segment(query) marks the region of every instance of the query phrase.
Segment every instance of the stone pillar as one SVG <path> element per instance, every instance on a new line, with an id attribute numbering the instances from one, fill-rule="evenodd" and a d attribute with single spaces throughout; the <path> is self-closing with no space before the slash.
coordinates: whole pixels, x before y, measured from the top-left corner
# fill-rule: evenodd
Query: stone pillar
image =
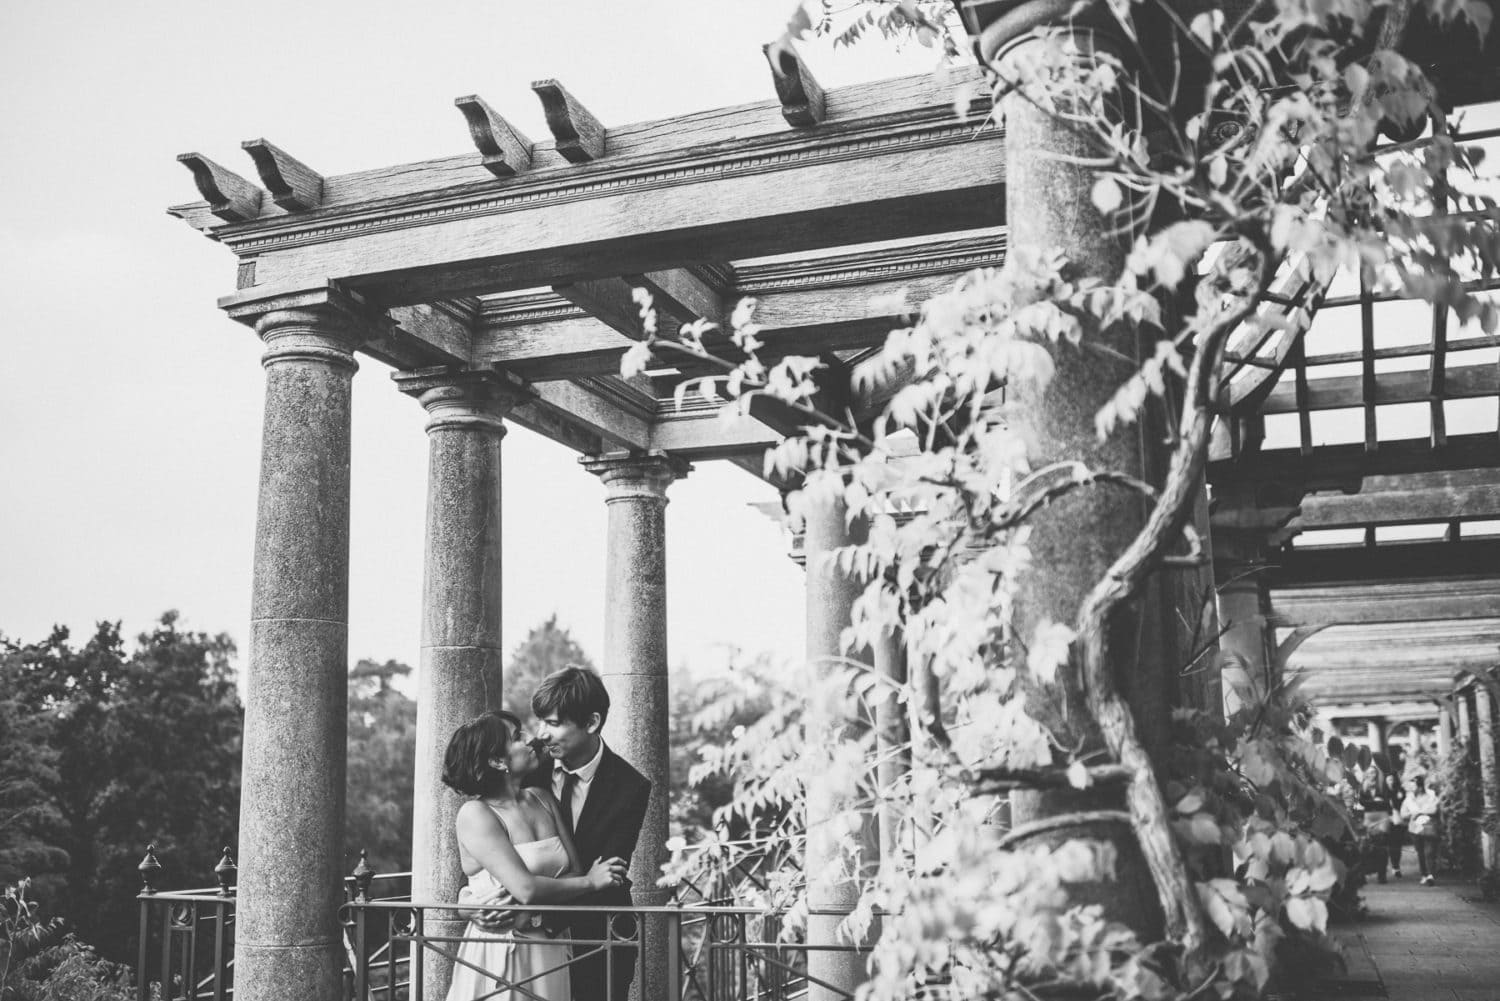
<path id="1" fill-rule="evenodd" d="M 1457 738 L 1467 747 L 1471 747 L 1474 739 L 1473 716 L 1471 705 L 1471 698 L 1468 690 L 1461 689 L 1454 693 L 1456 708 Z"/>
<path id="2" fill-rule="evenodd" d="M 851 622 L 851 607 L 862 589 L 862 582 L 840 571 L 831 556 L 834 549 L 862 541 L 864 526 L 859 520 L 849 529 L 842 500 L 812 504 L 805 518 L 804 547 L 806 562 L 806 646 L 808 666 L 821 679 L 851 656 L 866 658 L 870 655 L 846 655 L 841 644 L 841 633 Z M 849 871 L 833 819 L 849 808 L 846 791 L 828 783 L 810 780 L 806 794 L 807 842 L 803 867 L 809 881 L 808 897 L 810 909 L 849 912 L 858 900 L 858 874 Z M 851 945 L 836 933 L 842 917 L 837 914 L 810 915 L 807 929 L 809 1001 L 829 1001 L 851 994 L 865 979 L 865 956 L 839 948 Z M 860 833 L 863 862 L 874 864 L 880 850 L 873 822 L 868 817 Z M 830 718 L 819 722 L 830 729 L 849 726 L 849 719 Z M 830 707 L 813 704 L 808 712 L 831 715 Z"/>
<path id="3" fill-rule="evenodd" d="M 1444 760 L 1452 753 L 1453 743 L 1453 719 L 1451 710 L 1445 706 L 1439 707 L 1436 733 L 1439 757 Z"/>
<path id="4" fill-rule="evenodd" d="M 343 901 L 343 833 L 346 755 L 351 379 L 357 367 L 352 354 L 359 337 L 352 317 L 329 302 L 262 314 L 254 326 L 265 343 L 266 395 L 255 552 L 249 664 L 246 671 L 236 949 L 236 996 L 244 1001 L 321 1001 L 342 996 L 343 950 L 337 912 Z"/>
<path id="5" fill-rule="evenodd" d="M 1386 750 L 1386 723 L 1385 719 L 1371 718 L 1366 721 L 1367 743 L 1372 754 L 1383 754 Z"/>
<path id="6" fill-rule="evenodd" d="M 1098 156 L 1086 138 L 1058 126 L 1054 117 L 1012 91 L 1000 101 L 1007 134 L 1005 175 L 1010 254 L 1062 254 L 1069 279 L 1114 278 L 1121 272 L 1132 237 L 1117 220 L 1099 212 L 1091 195 L 1098 176 L 1088 162 Z M 1026 416 L 1034 433 L 1033 468 L 1058 460 L 1079 460 L 1091 469 L 1118 470 L 1148 479 L 1159 466 L 1158 435 L 1147 431 L 1162 420 L 1159 405 L 1149 404 L 1140 421 L 1099 442 L 1093 418 L 1134 370 L 1141 350 L 1135 332 L 1121 323 L 1086 335 L 1119 357 L 1117 362 L 1062 346 L 1053 355 L 1057 366 L 1049 390 L 1039 397 L 1029 385 L 1013 386 L 1017 412 Z M 1078 490 L 1051 504 L 1031 522 L 1032 568 L 1019 583 L 1014 618 L 1017 638 L 1028 644 L 1044 621 L 1075 625 L 1082 601 L 1143 527 L 1150 507 L 1144 499 L 1122 490 L 1096 487 Z M 1070 900 L 1102 903 L 1107 917 L 1127 922 L 1148 941 L 1160 935 L 1163 921 L 1133 828 L 1124 821 L 1082 829 L 1054 818 L 1080 811 L 1124 809 L 1123 788 L 1015 792 L 1010 801 L 1015 827 L 1046 843 L 1081 837 L 1110 840 L 1120 852 L 1116 881 L 1072 892 Z M 1163 751 L 1168 743 L 1171 707 L 1176 698 L 1178 666 L 1187 659 L 1162 633 L 1161 580 L 1152 581 L 1109 623 L 1110 670 L 1135 719 L 1138 737 L 1149 754 Z M 1081 59 L 1120 49 L 1109 35 L 1087 28 L 1087 15 L 1069 19 L 1060 5 L 1041 0 L 971 6 L 979 20 L 995 17 L 979 34 L 980 57 L 1014 80 L 1045 43 L 1030 31 L 1036 26 L 1068 31 Z M 1089 754 L 1102 748 L 1102 737 L 1081 707 L 1084 694 L 1072 676 L 1060 684 L 1042 685 L 1027 677 L 1028 709 L 1066 745 Z"/>
<path id="7" fill-rule="evenodd" d="M 651 797 L 630 869 L 634 900 L 639 907 L 665 904 L 668 892 L 657 887 L 669 832 L 670 724 L 667 647 L 665 507 L 667 487 L 690 471 L 690 466 L 661 452 L 642 454 L 613 454 L 583 460 L 584 467 L 604 482 L 608 512 L 605 597 L 604 657 L 601 675 L 611 695 L 611 712 L 604 731 L 606 741 L 652 783 Z M 667 972 L 661 921 L 646 922 L 647 947 L 635 985 L 637 998 L 654 999 L 667 995 Z"/>
<path id="8" fill-rule="evenodd" d="M 894 698 L 887 698 L 881 695 L 875 705 L 876 746 L 878 758 L 877 783 L 883 795 L 900 781 L 910 770 L 909 730 L 907 708 Z M 907 668 L 904 636 L 900 630 L 882 637 L 874 652 L 874 668 L 877 673 L 899 686 L 907 683 Z M 878 814 L 879 855 L 882 865 L 899 860 L 904 849 L 900 836 L 903 818 L 899 809 L 883 800 Z M 874 692 L 882 693 L 885 689 L 879 688 Z"/>
<path id="9" fill-rule="evenodd" d="M 1491 818 L 1500 813 L 1500 766 L 1497 762 L 1497 734 L 1494 697 L 1485 681 L 1479 680 L 1474 685 L 1474 712 L 1476 725 L 1484 815 Z M 1482 835 L 1482 851 L 1483 863 L 1487 871 L 1500 871 L 1500 839 L 1486 830 Z"/>
<path id="10" fill-rule="evenodd" d="M 420 662 L 416 682 L 417 721 L 412 852 L 412 893 L 414 901 L 455 901 L 464 882 L 455 832 L 455 817 L 463 798 L 440 782 L 447 741 L 460 724 L 488 710 L 501 708 L 501 441 L 505 433 L 502 417 L 517 400 L 519 393 L 495 372 L 434 370 L 394 376 L 401 391 L 418 398 L 428 413 L 429 467 Z M 431 950 L 423 950 L 423 1001 L 440 1001 L 447 996 L 452 962 Z M 427 933 L 457 937 L 467 924 L 464 915 L 435 910 L 427 915 Z"/>

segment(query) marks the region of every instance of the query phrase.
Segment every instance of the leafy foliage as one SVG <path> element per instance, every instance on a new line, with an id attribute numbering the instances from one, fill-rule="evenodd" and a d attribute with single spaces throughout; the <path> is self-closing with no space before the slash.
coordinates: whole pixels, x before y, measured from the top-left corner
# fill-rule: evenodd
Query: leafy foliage
<path id="1" fill-rule="evenodd" d="M 702 766 L 735 778 L 735 795 L 699 844 L 677 856 L 668 876 L 734 872 L 747 857 L 833 843 L 835 862 L 817 873 L 788 872 L 758 888 L 763 898 L 805 914 L 812 885 L 843 883 L 859 894 L 843 930 L 855 940 L 874 934 L 874 913 L 883 910 L 864 999 L 1019 996 L 1064 987 L 1121 998 L 1237 997 L 1262 993 L 1278 967 L 1303 963 L 1320 941 L 1343 869 L 1334 849 L 1347 825 L 1328 791 L 1338 770 L 1312 741 L 1296 692 L 1225 671 L 1233 709 L 1178 714 L 1179 744 L 1152 759 L 1119 692 L 1107 623 L 1152 574 L 1202 559 L 1189 519 L 1213 429 L 1236 369 L 1226 359 L 1305 332 L 1312 301 L 1342 268 L 1357 272 L 1365 288 L 1436 302 L 1491 333 L 1500 325 L 1500 305 L 1475 291 L 1500 273 L 1500 211 L 1476 180 L 1482 152 L 1457 143 L 1422 71 L 1367 32 L 1376 8 L 1365 0 L 1277 1 L 1183 18 L 1170 3 L 1082 3 L 990 72 L 996 102 L 1044 114 L 1085 145 L 1095 205 L 1130 249 L 1120 274 L 1086 274 L 1055 249 L 1011 246 L 1005 267 L 969 273 L 855 369 L 848 394 L 828 393 L 829 365 L 815 357 L 764 358 L 752 300 L 739 304 L 720 350 L 703 321 L 664 337 L 648 295 L 639 295 L 645 339 L 625 354 L 621 374 L 636 375 L 658 355 L 687 354 L 719 371 L 683 383 L 678 391 L 727 400 L 726 414 L 772 405 L 804 427 L 766 454 L 766 473 L 792 486 L 786 505 L 795 520 L 830 509 L 868 524 L 868 538 L 830 555 L 836 568 L 862 585 L 841 644 L 851 660 L 825 664 Z M 1006 787 L 1090 787 L 1120 784 L 1165 916 L 1166 942 L 1150 942 L 1083 900 L 1078 887 L 1109 879 L 1121 861 L 1106 840 L 1043 845 L 1002 832 Z M 1017 636 L 1014 607 L 1031 567 L 1030 531 L 1039 514 L 1070 494 L 1102 490 L 1133 492 L 1151 507 L 1145 525 L 1067 621 L 1035 621 Z M 1157 483 L 1043 450 L 1038 401 L 1073 390 L 1058 373 L 1082 371 L 1133 339 L 1150 346 L 1094 421 L 1101 441 L 1133 429 L 1149 404 L 1176 417 L 1166 475 Z M 909 722 L 911 768 L 893 782 L 880 779 L 871 728 L 854 724 L 895 701 Z M 904 644 L 912 682 L 896 686 L 856 662 L 893 632 Z M 861 817 L 883 803 L 899 822 L 898 855 L 873 865 Z M 1420 127 L 1435 124 L 1427 138 L 1381 147 L 1380 133 Z M 1106 20 L 1118 48 L 1069 27 L 1073 17 L 1092 30 Z M 1292 289 L 1281 309 L 1264 308 L 1271 289 Z M 1428 4 L 1439 21 L 1464 13 L 1457 6 Z M 861 23 L 873 26 L 889 7 L 873 4 Z M 874 400 L 867 413 L 827 400 Z"/>
<path id="2" fill-rule="evenodd" d="M 48 891 L 49 906 L 83 939 L 97 944 L 107 957 L 128 960 L 136 927 L 137 862 L 146 843 L 154 842 L 168 862 L 167 883 L 177 886 L 207 885 L 222 846 L 233 843 L 237 828 L 241 710 L 230 665 L 234 646 L 227 636 L 179 631 L 176 612 L 167 612 L 153 630 L 138 637 L 135 652 L 127 654 L 117 624 L 103 623 L 82 648 L 72 647 L 67 630 L 57 629 L 42 644 L 6 644 L 3 685 L 40 744 L 40 761 L 55 761 L 36 808 L 57 816 L 55 849 L 66 853 L 68 864 Z"/>
<path id="3" fill-rule="evenodd" d="M 512 652 L 503 674 L 503 695 L 505 707 L 523 721 L 531 718 L 530 697 L 546 676 L 570 664 L 595 669 L 592 661 L 567 628 L 558 624 L 556 613 L 537 626 L 533 627 Z"/>
<path id="4" fill-rule="evenodd" d="M 392 685 L 392 678 L 409 676 L 411 667 L 391 659 L 382 664 L 372 660 L 360 660 L 350 672 L 346 801 L 344 844 L 347 871 L 351 871 L 362 849 L 377 872 L 387 873 L 410 870 L 414 804 L 416 703 Z"/>

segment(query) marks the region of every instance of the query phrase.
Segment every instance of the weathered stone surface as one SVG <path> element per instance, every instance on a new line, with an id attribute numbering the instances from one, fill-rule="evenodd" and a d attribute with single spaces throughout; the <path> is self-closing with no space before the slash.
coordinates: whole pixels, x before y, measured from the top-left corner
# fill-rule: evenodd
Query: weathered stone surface
<path id="1" fill-rule="evenodd" d="M 501 442 L 505 432 L 502 417 L 515 400 L 508 385 L 493 372 L 458 371 L 397 376 L 401 390 L 418 397 L 428 413 L 429 466 L 421 657 L 417 680 L 417 718 L 413 845 L 413 898 L 428 901 L 455 901 L 464 881 L 455 833 L 455 817 L 463 798 L 441 783 L 444 753 L 455 728 L 483 712 L 502 707 L 501 592 Z M 451 977 L 451 961 L 428 950 L 424 954 L 423 1001 L 439 1001 L 446 996 Z M 467 921 L 453 912 L 429 911 L 429 933 L 452 937 L 461 934 Z"/>
<path id="2" fill-rule="evenodd" d="M 254 806 L 241 812 L 236 995 L 249 1001 L 323 1001 L 341 988 L 342 949 L 336 912 L 342 901 L 342 844 L 346 755 L 350 380 L 354 369 L 351 338 L 340 320 L 313 310 L 270 313 L 256 325 L 266 343 L 266 407 L 256 545 L 249 669 L 247 676 L 241 801 Z"/>
<path id="3" fill-rule="evenodd" d="M 605 741 L 652 783 L 651 795 L 630 872 L 637 905 L 664 904 L 667 895 L 656 887 L 669 830 L 667 797 L 670 786 L 670 710 L 666 636 L 666 562 L 665 513 L 667 487 L 690 470 L 687 465 L 662 454 L 604 456 L 583 462 L 606 486 L 607 515 L 604 660 L 600 674 L 611 696 L 611 713 L 605 729 Z M 658 944 L 642 954 L 635 997 L 650 998 L 665 996 L 667 967 L 660 921 L 652 921 L 646 926 L 647 939 Z"/>
<path id="4" fill-rule="evenodd" d="M 351 386 L 354 363 L 349 345 L 339 338 L 314 335 L 301 327 L 273 327 L 267 334 L 266 393 L 251 616 L 256 619 L 301 618 L 341 621 L 347 620 Z"/>
<path id="5" fill-rule="evenodd" d="M 824 674 L 845 657 L 839 638 L 850 622 L 850 610 L 862 587 L 859 581 L 841 572 L 831 557 L 833 549 L 861 541 L 865 525 L 858 519 L 852 529 L 846 528 L 845 508 L 841 502 L 818 507 L 808 513 L 805 528 L 806 576 L 806 650 L 809 669 Z M 806 795 L 808 839 L 803 867 L 810 877 L 808 896 L 810 908 L 847 912 L 857 901 L 857 885 L 848 879 L 841 853 L 826 821 L 845 808 L 838 790 L 816 781 L 809 783 Z M 807 958 L 809 979 L 831 985 L 826 988 L 810 982 L 808 997 L 814 1001 L 831 1001 L 845 996 L 866 979 L 864 956 L 849 951 L 810 951 Z M 848 945 L 836 932 L 843 918 L 837 914 L 811 914 L 808 921 L 807 942 L 813 945 Z M 865 859 L 878 860 L 879 845 L 873 817 L 868 817 L 863 831 Z M 823 724 L 832 727 L 847 725 L 848 720 L 828 719 Z M 867 661 L 872 654 L 865 650 L 860 656 Z M 810 711 L 823 711 L 815 705 Z"/>

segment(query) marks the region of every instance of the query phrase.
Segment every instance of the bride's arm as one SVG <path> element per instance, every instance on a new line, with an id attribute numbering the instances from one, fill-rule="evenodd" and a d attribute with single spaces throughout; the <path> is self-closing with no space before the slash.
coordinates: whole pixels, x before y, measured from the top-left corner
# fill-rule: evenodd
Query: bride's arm
<path id="1" fill-rule="evenodd" d="M 586 874 L 554 878 L 532 873 L 516 851 L 505 828 L 490 809 L 478 801 L 469 801 L 460 808 L 456 824 L 459 841 L 469 854 L 522 904 L 562 903 L 589 892 L 606 888 L 624 876 L 625 864 L 622 860 L 597 861 Z"/>

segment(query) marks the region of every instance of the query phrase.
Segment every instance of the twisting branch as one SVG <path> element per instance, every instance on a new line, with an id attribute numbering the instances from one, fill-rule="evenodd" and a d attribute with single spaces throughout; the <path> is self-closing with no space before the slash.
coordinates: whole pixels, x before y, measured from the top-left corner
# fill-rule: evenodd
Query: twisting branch
<path id="1" fill-rule="evenodd" d="M 1189 955 L 1198 952 L 1206 942 L 1204 919 L 1184 863 L 1171 832 L 1169 810 L 1150 759 L 1137 735 L 1134 717 L 1115 686 L 1109 665 L 1108 622 L 1112 612 L 1141 586 L 1187 523 L 1205 463 L 1213 418 L 1212 407 L 1216 373 L 1221 365 L 1230 332 L 1252 312 L 1273 277 L 1275 266 L 1270 246 L 1255 242 L 1260 257 L 1255 289 L 1202 331 L 1188 373 L 1188 390 L 1180 423 L 1179 438 L 1159 500 L 1141 531 L 1086 597 L 1077 616 L 1085 700 L 1117 762 L 1133 774 L 1127 790 L 1127 805 L 1165 912 L 1167 937 L 1180 941 Z"/>

